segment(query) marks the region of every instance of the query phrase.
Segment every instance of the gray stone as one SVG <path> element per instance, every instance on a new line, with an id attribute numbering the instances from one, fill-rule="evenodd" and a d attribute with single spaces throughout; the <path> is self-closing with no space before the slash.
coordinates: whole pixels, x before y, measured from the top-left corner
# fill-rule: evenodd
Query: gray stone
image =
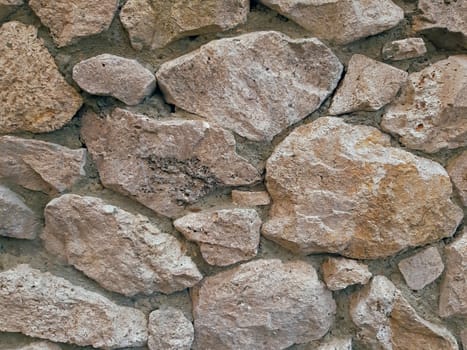
<path id="1" fill-rule="evenodd" d="M 407 38 L 405 39 L 389 42 L 384 45 L 382 49 L 382 54 L 384 59 L 387 60 L 397 61 L 415 58 L 425 55 L 427 51 L 424 40 L 421 38 Z"/>
<path id="2" fill-rule="evenodd" d="M 250 191 L 232 190 L 231 194 L 233 203 L 240 206 L 262 206 L 269 205 L 271 200 L 269 194 L 265 191 Z"/>
<path id="3" fill-rule="evenodd" d="M 2 350 L 60 350 L 62 349 L 56 344 L 50 343 L 51 342 L 40 341 L 42 342 L 37 342 L 31 343 L 27 345 L 15 347 L 10 347 Z"/>
<path id="4" fill-rule="evenodd" d="M 149 350 L 190 350 L 194 339 L 194 330 L 193 325 L 185 316 L 182 311 L 170 307 L 166 309 L 153 311 L 149 316 L 149 325 L 148 323 L 149 333 L 148 344 Z"/>
<path id="5" fill-rule="evenodd" d="M 464 350 L 467 350 L 467 328 L 465 328 L 461 333 L 461 339 L 463 347 Z"/>
<path id="6" fill-rule="evenodd" d="M 464 206 L 467 206 L 467 150 L 461 153 L 461 154 L 450 160 L 446 168 L 450 176 L 453 183 L 459 194 L 461 200 Z"/>
<path id="7" fill-rule="evenodd" d="M 371 272 L 368 270 L 368 266 L 351 259 L 339 258 L 327 258 L 321 266 L 324 281 L 329 289 L 334 291 L 344 289 L 350 285 L 359 284 L 366 284 L 372 276 Z"/>
<path id="8" fill-rule="evenodd" d="M 352 338 L 339 339 L 337 338 L 326 342 L 320 345 L 315 349 L 317 350 L 352 350 Z M 311 350 L 314 348 L 309 348 L 309 350 Z"/>

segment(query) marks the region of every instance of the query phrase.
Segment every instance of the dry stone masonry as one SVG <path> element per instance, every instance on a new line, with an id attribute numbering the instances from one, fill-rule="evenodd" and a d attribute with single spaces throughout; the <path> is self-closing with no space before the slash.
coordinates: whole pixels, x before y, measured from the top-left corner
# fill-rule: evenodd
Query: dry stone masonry
<path id="1" fill-rule="evenodd" d="M 162 349 L 167 350 L 190 350 L 194 339 L 194 330 L 192 322 L 186 318 L 182 311 L 171 307 L 163 310 L 156 310 L 149 315 L 149 322 L 148 326 L 149 330 L 148 344 L 149 350 L 158 350 Z"/>
<path id="2" fill-rule="evenodd" d="M 349 286 L 355 284 L 366 284 L 372 276 L 371 272 L 368 270 L 368 266 L 355 260 L 342 258 L 328 258 L 322 265 L 321 267 L 323 275 L 323 279 L 327 287 L 332 291 L 344 289 Z"/>
<path id="3" fill-rule="evenodd" d="M 416 58 L 425 55 L 427 51 L 424 40 L 421 38 L 409 38 L 405 39 L 389 42 L 384 45 L 382 49 L 382 55 L 385 60 L 397 61 Z"/>

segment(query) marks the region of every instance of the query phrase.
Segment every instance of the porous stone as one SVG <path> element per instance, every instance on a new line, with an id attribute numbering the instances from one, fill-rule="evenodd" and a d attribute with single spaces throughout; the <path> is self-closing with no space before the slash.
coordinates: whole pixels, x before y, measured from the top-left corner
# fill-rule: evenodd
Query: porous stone
<path id="1" fill-rule="evenodd" d="M 159 0 L 128 0 L 122 8 L 120 15 L 121 22 L 129 34 L 132 45 L 136 50 L 161 48 L 176 40 L 186 37 L 228 30 L 246 21 L 249 10 L 249 0 L 190 0 L 189 7 L 185 0 L 175 0 L 171 1 Z"/>
<path id="2" fill-rule="evenodd" d="M 447 168 L 446 168 L 450 176 L 453 183 L 459 194 L 461 200 L 464 206 L 467 206 L 467 151 L 465 151 L 453 159 L 448 162 Z"/>
<path id="3" fill-rule="evenodd" d="M 382 119 L 381 125 L 384 130 L 400 137 L 400 141 L 409 148 L 420 150 L 431 153 L 444 149 L 451 149 L 467 145 L 467 115 L 465 111 L 467 107 L 467 55 L 457 55 L 433 64 L 419 72 L 411 73 L 407 83 L 403 88 L 399 97 L 388 107 Z"/>
<path id="4" fill-rule="evenodd" d="M 254 141 L 269 140 L 292 124 L 299 121 L 318 108 L 335 88 L 342 74 L 342 66 L 337 57 L 321 42 L 315 38 L 299 39 L 292 39 L 282 33 L 271 31 L 263 31 L 246 34 L 236 37 L 212 41 L 195 51 L 163 64 L 156 74 L 159 85 L 167 101 L 187 111 L 201 116 Z"/>
<path id="5" fill-rule="evenodd" d="M 221 349 L 268 350 L 285 349 L 294 344 L 305 343 L 319 339 L 325 335 L 333 323 L 336 306 L 331 293 L 318 278 L 316 271 L 311 265 L 302 261 L 296 261 L 284 263 L 276 259 L 261 259 L 243 264 L 237 267 L 206 278 L 192 292 L 195 335 L 194 349 Z"/>
<path id="6" fill-rule="evenodd" d="M 324 117 L 295 129 L 277 146 L 266 164 L 266 184 L 273 201 L 268 220 L 261 228 L 264 236 L 297 253 L 307 254 L 329 252 L 359 259 L 376 259 L 390 256 L 406 248 L 427 244 L 453 235 L 463 216 L 462 210 L 451 202 L 452 187 L 449 177 L 443 167 L 437 163 L 391 146 L 389 137 L 373 127 L 347 124 L 339 118 Z"/>
<path id="7" fill-rule="evenodd" d="M 16 347 L 10 347 L 3 350 L 61 350 L 61 348 L 56 344 L 55 344 L 48 342 L 43 341 L 45 342 L 40 341 L 42 342 L 37 342 L 31 343 L 27 345 Z"/>
<path id="8" fill-rule="evenodd" d="M 116 108 L 113 113 L 102 119 L 90 112 L 84 116 L 81 132 L 89 151 L 97 165 L 101 180 L 104 186 L 134 198 L 156 212 L 165 216 L 174 217 L 182 213 L 185 206 L 192 204 L 216 188 L 253 184 L 262 178 L 255 168 L 235 152 L 236 143 L 232 134 L 215 125 L 200 120 L 172 119 L 156 120 Z"/>
<path id="9" fill-rule="evenodd" d="M 261 220 L 257 212 L 253 209 L 222 209 L 189 214 L 174 221 L 175 228 L 183 234 L 185 238 L 198 244 L 203 257 L 210 265 L 226 266 L 238 262 L 248 260 L 256 256 L 260 239 L 260 234 Z"/>
<path id="10" fill-rule="evenodd" d="M 233 203 L 237 205 L 244 206 L 264 206 L 270 204 L 270 199 L 269 194 L 265 191 L 250 191 L 232 190 L 231 194 Z"/>
<path id="11" fill-rule="evenodd" d="M 0 133 L 27 131 L 36 133 L 53 131 L 60 128 L 69 122 L 82 105 L 82 97 L 65 80 L 59 71 L 53 58 L 44 45 L 42 39 L 37 38 L 37 28 L 15 21 L 4 23 L 0 29 L 0 102 Z"/>
<path id="12" fill-rule="evenodd" d="M 168 293 L 179 291 L 192 286 L 201 280 L 202 276 L 191 258 L 184 254 L 181 243 L 173 236 L 162 232 L 145 217 L 139 214 L 134 215 L 97 198 L 66 194 L 49 202 L 45 209 L 45 228 L 41 236 L 46 249 L 83 272 L 106 289 L 129 296 L 140 293 L 151 294 L 157 291 Z"/>
<path id="13" fill-rule="evenodd" d="M 337 338 L 338 339 L 333 339 L 322 344 L 317 347 L 316 350 L 352 350 L 352 338 L 339 339 Z M 309 348 L 309 350 L 311 350 L 314 348 Z"/>
<path id="14" fill-rule="evenodd" d="M 324 281 L 329 289 L 334 291 L 344 289 L 349 286 L 355 284 L 366 284 L 372 276 L 371 272 L 368 270 L 368 266 L 351 259 L 339 258 L 328 258 L 321 266 Z"/>
<path id="15" fill-rule="evenodd" d="M 337 90 L 334 96 L 330 107 L 328 113 L 332 115 L 336 115 L 358 111 L 375 111 L 381 108 L 390 102 L 395 98 L 401 87 L 407 81 L 408 73 L 404 71 L 378 61 L 369 58 L 363 55 L 357 54 L 352 56 L 349 62 L 348 69 L 342 83 Z"/>
<path id="16" fill-rule="evenodd" d="M 117 305 L 101 295 L 87 290 L 64 279 L 32 268 L 27 265 L 20 265 L 12 269 L 0 273 L 0 330 L 4 332 L 19 332 L 32 337 L 47 339 L 56 342 L 70 343 L 82 346 L 90 345 L 96 348 L 110 349 L 129 347 L 143 346 L 147 340 L 147 323 L 146 316 L 139 310 L 129 307 L 124 307 Z"/>
<path id="17" fill-rule="evenodd" d="M 194 339 L 194 330 L 193 325 L 185 316 L 182 311 L 171 307 L 166 309 L 153 311 L 149 316 L 149 325 L 148 323 L 149 333 L 148 344 L 149 350 L 190 350 Z"/>
<path id="18" fill-rule="evenodd" d="M 0 0 L 0 20 L 2 20 L 12 13 L 20 6 L 24 3 L 24 0 Z"/>
<path id="19" fill-rule="evenodd" d="M 385 60 L 397 61 L 415 58 L 425 55 L 427 51 L 424 40 L 421 38 L 407 38 L 405 39 L 389 42 L 384 45 L 382 49 L 382 55 Z"/>

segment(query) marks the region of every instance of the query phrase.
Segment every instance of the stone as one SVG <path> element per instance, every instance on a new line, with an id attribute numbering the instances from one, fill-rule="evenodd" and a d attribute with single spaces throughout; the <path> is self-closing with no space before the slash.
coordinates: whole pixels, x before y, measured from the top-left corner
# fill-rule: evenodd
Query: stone
<path id="1" fill-rule="evenodd" d="M 58 192 L 62 192 L 69 189 L 85 175 L 86 151 L 84 148 L 78 149 L 72 149 L 56 144 L 38 140 L 20 138 L 13 136 L 0 136 L 0 180 L 7 181 L 17 184 L 31 190 L 54 194 Z"/>
<path id="2" fill-rule="evenodd" d="M 116 108 L 113 113 L 102 119 L 89 112 L 84 117 L 81 132 L 89 151 L 97 166 L 101 180 L 104 186 L 135 199 L 161 215 L 176 217 L 183 213 L 185 207 L 194 203 L 215 189 L 227 186 L 236 186 L 253 184 L 261 179 L 260 175 L 254 167 L 235 152 L 236 143 L 232 134 L 217 126 L 201 120 L 171 119 L 156 120 Z"/>
<path id="3" fill-rule="evenodd" d="M 183 234 L 185 238 L 198 244 L 203 257 L 210 265 L 225 266 L 230 265 L 242 261 L 249 260 L 256 256 L 260 239 L 260 228 L 262 222 L 257 212 L 253 209 L 221 209 L 188 214 L 174 221 L 175 228 Z"/>
<path id="4" fill-rule="evenodd" d="M 467 151 L 463 151 L 462 153 L 453 159 L 450 160 L 446 168 L 450 176 L 455 188 L 457 189 L 460 198 L 464 206 L 467 206 Z"/>
<path id="5" fill-rule="evenodd" d="M 162 64 L 156 74 L 159 85 L 167 101 L 186 111 L 201 116 L 253 141 L 268 141 L 291 125 L 301 120 L 317 109 L 336 87 L 342 72 L 342 66 L 337 57 L 320 41 L 314 38 L 292 39 L 281 33 L 273 31 L 261 31 L 209 42 L 197 50 Z"/>
<path id="6" fill-rule="evenodd" d="M 45 26 L 49 28 L 51 36 L 58 47 L 62 47 L 76 43 L 78 39 L 100 33 L 108 29 L 113 19 L 118 7 L 118 0 L 102 0 L 97 2 L 92 0 L 74 0 L 71 6 L 69 0 L 29 0 L 29 5 Z"/>
<path id="7" fill-rule="evenodd" d="M 210 349 L 274 350 L 287 348 L 295 344 L 305 343 L 322 338 L 326 334 L 333 323 L 336 306 L 331 293 L 318 278 L 316 271 L 310 264 L 302 261 L 282 262 L 277 259 L 259 259 L 205 278 L 201 283 L 192 290 L 193 311 L 195 334 L 193 350 Z"/>
<path id="8" fill-rule="evenodd" d="M 420 317 L 390 280 L 383 276 L 375 276 L 370 283 L 360 291 L 350 297 L 350 313 L 352 320 L 359 329 L 358 336 L 359 340 L 370 349 L 392 349 L 396 350 L 411 349 L 454 350 L 459 350 L 454 336 L 445 328 L 431 323 Z"/>
<path id="9" fill-rule="evenodd" d="M 390 0 L 278 0 L 260 0 L 260 2 L 300 25 L 307 30 L 314 36 L 339 44 L 347 44 L 356 40 L 380 33 L 396 26 L 403 20 L 404 16 L 403 10 L 397 6 Z"/>
<path id="10" fill-rule="evenodd" d="M 466 350 L 467 348 L 467 328 L 465 328 L 461 333 L 461 339 L 464 350 Z"/>
<path id="11" fill-rule="evenodd" d="M 381 127 L 386 131 L 398 136 L 400 141 L 407 147 L 429 153 L 434 153 L 444 149 L 453 149 L 467 145 L 467 116 L 465 112 L 467 105 L 467 55 L 457 55 L 435 63 L 419 72 L 411 73 L 407 84 L 403 87 L 400 95 L 387 109 L 382 118 Z"/>
<path id="12" fill-rule="evenodd" d="M 134 215 L 95 197 L 66 194 L 49 202 L 45 209 L 45 227 L 41 237 L 46 249 L 82 272 L 108 290 L 130 296 L 140 293 L 149 294 L 159 291 L 168 294 L 191 287 L 201 280 L 202 276 L 191 258 L 184 253 L 181 243 L 173 236 L 162 232 L 145 217 L 139 214 Z"/>
<path id="13" fill-rule="evenodd" d="M 188 6 L 185 0 L 166 1 L 162 0 L 128 0 L 120 12 L 120 20 L 130 36 L 131 44 L 136 50 L 161 48 L 181 38 L 223 31 L 233 28 L 240 24 L 246 22 L 249 11 L 249 0 L 191 0 Z"/>
<path id="14" fill-rule="evenodd" d="M 342 82 L 334 96 L 330 107 L 328 113 L 332 115 L 336 115 L 360 111 L 376 111 L 392 101 L 406 81 L 408 76 L 407 72 L 359 54 L 355 54 L 350 59 L 347 72 Z"/>
<path id="15" fill-rule="evenodd" d="M 144 98 L 152 94 L 156 87 L 156 82 L 154 74 L 149 70 L 142 66 L 138 61 L 109 54 L 102 54 L 82 61 L 73 67 L 73 78 L 80 87 L 87 92 L 94 95 L 111 96 L 123 102 L 128 105 L 136 105 L 143 101 Z"/>
<path id="16" fill-rule="evenodd" d="M 16 347 L 5 349 L 3 350 L 61 350 L 61 348 L 56 344 L 55 344 L 48 342 L 43 341 L 45 342 L 39 341 L 41 342 L 34 342 L 27 345 Z"/>
<path id="17" fill-rule="evenodd" d="M 24 3 L 24 0 L 0 0 L 0 20 L 2 20 L 9 16 L 12 13 L 20 6 Z"/>
<path id="18" fill-rule="evenodd" d="M 240 206 L 265 206 L 270 204 L 270 199 L 269 194 L 265 191 L 248 191 L 232 190 L 231 194 L 233 203 Z"/>
<path id="19" fill-rule="evenodd" d="M 377 259 L 391 256 L 404 249 L 428 244 L 453 235 L 463 216 L 463 211 L 451 202 L 452 185 L 445 169 L 437 163 L 391 146 L 390 137 L 369 126 L 347 124 L 340 118 L 324 117 L 295 129 L 276 147 L 266 164 L 266 185 L 273 202 L 267 221 L 262 225 L 262 232 L 265 237 L 296 253 L 306 254 L 319 253 L 337 253 L 354 259 Z"/>
<path id="20" fill-rule="evenodd" d="M 148 344 L 149 350 L 190 350 L 194 339 L 194 330 L 193 325 L 185 316 L 182 311 L 171 307 L 166 309 L 153 311 L 149 316 L 149 333 Z"/>
<path id="21" fill-rule="evenodd" d="M 441 257 L 438 251 L 435 247 L 430 247 L 408 258 L 403 259 L 399 262 L 398 266 L 408 286 L 413 290 L 420 290 L 437 279 L 440 276 L 444 269 L 444 265 Z"/>
<path id="22" fill-rule="evenodd" d="M 47 339 L 55 342 L 70 343 L 82 346 L 90 345 L 96 348 L 110 349 L 143 346 L 147 340 L 147 323 L 146 316 L 140 311 L 134 308 L 119 306 L 100 294 L 89 291 L 62 278 L 34 269 L 27 265 L 19 265 L 14 268 L 0 273 L 0 332 L 18 332 L 33 337 Z"/>
<path id="23" fill-rule="evenodd" d="M 316 350 L 352 350 L 352 338 L 348 338 L 342 339 L 336 338 L 322 344 L 317 347 Z M 308 349 L 312 350 L 313 348 Z"/>
<path id="24" fill-rule="evenodd" d="M 416 58 L 420 57 L 426 54 L 427 51 L 424 40 L 421 38 L 405 38 L 407 39 L 398 40 L 386 43 L 382 49 L 382 55 L 385 60 L 397 61 Z"/>
<path id="25" fill-rule="evenodd" d="M 78 92 L 66 82 L 57 67 L 53 58 L 44 45 L 43 40 L 37 37 L 37 28 L 14 21 L 5 23 L 0 28 L 0 102 L 0 133 L 10 133 L 24 131 L 36 133 L 49 132 L 60 128 L 70 121 L 82 105 L 82 99 Z"/>
<path id="26" fill-rule="evenodd" d="M 344 289 L 351 285 L 358 284 L 366 284 L 372 276 L 371 272 L 368 270 L 368 266 L 351 259 L 339 258 L 327 258 L 321 266 L 324 282 L 329 289 L 334 291 Z"/>

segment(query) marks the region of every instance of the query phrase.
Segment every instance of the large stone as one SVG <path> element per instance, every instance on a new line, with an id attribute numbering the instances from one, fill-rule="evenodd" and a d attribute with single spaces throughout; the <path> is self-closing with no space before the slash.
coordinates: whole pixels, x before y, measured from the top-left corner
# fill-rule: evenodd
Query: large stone
<path id="1" fill-rule="evenodd" d="M 61 350 L 61 348 L 56 344 L 55 344 L 48 342 L 43 341 L 45 342 L 40 341 L 42 342 L 37 342 L 31 343 L 27 345 L 15 347 L 10 347 L 3 350 Z"/>
<path id="2" fill-rule="evenodd" d="M 253 209 L 222 209 L 189 214 L 174 221 L 175 228 L 181 232 L 188 240 L 193 241 L 199 244 L 201 253 L 204 259 L 211 265 L 226 266 L 238 262 L 248 260 L 256 256 L 260 239 L 260 234 L 261 220 L 257 212 Z"/>
<path id="3" fill-rule="evenodd" d="M 269 140 L 292 124 L 298 122 L 317 109 L 335 88 L 342 74 L 342 66 L 337 57 L 321 42 L 315 38 L 299 39 L 292 39 L 281 33 L 269 31 L 245 34 L 237 37 L 212 41 L 195 51 L 163 64 L 156 74 L 159 85 L 167 101 L 185 110 L 203 117 L 252 140 L 259 141 Z"/>
<path id="4" fill-rule="evenodd" d="M 240 206 L 262 206 L 269 205 L 271 200 L 269 194 L 265 191 L 250 191 L 232 190 L 231 194 L 233 203 Z"/>
<path id="5" fill-rule="evenodd" d="M 390 138 L 375 128 L 367 126 L 346 124 L 339 118 L 324 117 L 296 129 L 276 147 L 266 165 L 266 184 L 273 201 L 268 221 L 262 227 L 263 234 L 268 238 L 295 252 L 304 254 L 328 252 L 359 259 L 375 259 L 390 256 L 406 248 L 427 244 L 453 235 L 463 216 L 462 210 L 451 202 L 452 187 L 449 178 L 443 167 L 437 163 L 391 146 Z"/>
<path id="6" fill-rule="evenodd" d="M 397 61 L 415 58 L 423 56 L 427 51 L 424 40 L 421 38 L 405 38 L 407 39 L 398 40 L 386 43 L 382 49 L 382 54 L 384 59 L 387 60 Z"/>
<path id="7" fill-rule="evenodd" d="M 336 306 L 331 293 L 318 278 L 316 271 L 311 265 L 301 261 L 283 263 L 279 260 L 256 260 L 206 278 L 192 292 L 195 332 L 194 349 L 278 350 L 287 348 L 294 344 L 305 343 L 319 339 L 325 335 L 333 323 Z"/>
<path id="8" fill-rule="evenodd" d="M 446 168 L 450 176 L 453 183 L 459 194 L 461 200 L 464 206 L 467 206 L 467 150 L 460 154 L 460 155 L 449 161 L 447 168 Z"/>
<path id="9" fill-rule="evenodd" d="M 193 325 L 185 316 L 182 311 L 170 307 L 166 309 L 153 311 L 149 316 L 149 325 L 148 323 L 149 333 L 148 344 L 149 350 L 190 350 L 194 339 L 194 330 Z"/>
<path id="10" fill-rule="evenodd" d="M 53 58 L 44 45 L 42 39 L 37 39 L 37 28 L 18 22 L 7 22 L 0 27 L 0 133 L 6 133 L 24 131 L 39 133 L 52 131 L 60 128 L 71 120 L 82 104 L 82 97 L 65 80 L 59 71 Z"/>
<path id="11" fill-rule="evenodd" d="M 399 97 L 389 106 L 383 116 L 381 125 L 383 129 L 400 137 L 400 141 L 407 147 L 431 153 L 444 149 L 451 149 L 467 145 L 467 55 L 457 55 L 438 62 L 418 72 L 410 74 L 408 82 L 404 87 Z"/>
<path id="12" fill-rule="evenodd" d="M 147 340 L 147 323 L 146 316 L 139 310 L 129 307 L 123 307 L 115 304 L 108 299 L 99 294 L 89 291 L 62 278 L 33 269 L 27 265 L 20 265 L 12 269 L 0 273 L 0 331 L 7 332 L 19 332 L 32 337 L 47 339 L 56 342 L 71 343 L 83 346 L 91 345 L 96 348 L 111 349 L 125 347 L 143 346 Z"/>
<path id="13" fill-rule="evenodd" d="M 102 119 L 91 113 L 87 113 L 83 119 L 82 135 L 99 171 L 102 183 L 107 187 L 134 198 L 143 204 L 160 214 L 173 217 L 182 213 L 185 206 L 194 203 L 215 188 L 251 184 L 259 181 L 261 177 L 255 168 L 235 152 L 236 143 L 232 134 L 215 125 L 199 120 L 173 119 L 156 120 L 140 115 L 136 115 L 124 110 L 116 109 L 112 114 Z"/>
<path id="14" fill-rule="evenodd" d="M 24 0 L 0 0 L 0 21 L 4 19 L 9 15 L 12 13 L 20 6 L 24 3 Z"/>
<path id="15" fill-rule="evenodd" d="M 366 284 L 372 276 L 371 272 L 368 270 L 368 266 L 352 259 L 338 258 L 329 258 L 324 261 L 321 267 L 323 275 L 323 279 L 329 289 L 334 291 L 344 289 L 350 285 L 359 284 Z"/>
<path id="16" fill-rule="evenodd" d="M 162 232 L 145 217 L 141 215 L 134 215 L 97 198 L 67 194 L 53 200 L 45 207 L 45 228 L 41 237 L 46 249 L 83 272 L 89 277 L 95 280 L 106 289 L 129 296 L 140 293 L 151 294 L 157 291 L 168 293 L 179 291 L 192 286 L 201 280 L 202 276 L 191 258 L 185 255 L 180 242 L 173 236 Z"/>
<path id="17" fill-rule="evenodd" d="M 120 15 L 121 22 L 129 34 L 132 46 L 138 50 L 146 48 L 151 49 L 161 48 L 174 41 L 185 37 L 228 30 L 246 21 L 249 10 L 249 0 L 190 0 L 189 4 L 184 0 L 174 0 L 170 1 L 160 0 L 128 0 L 122 8 Z"/>

